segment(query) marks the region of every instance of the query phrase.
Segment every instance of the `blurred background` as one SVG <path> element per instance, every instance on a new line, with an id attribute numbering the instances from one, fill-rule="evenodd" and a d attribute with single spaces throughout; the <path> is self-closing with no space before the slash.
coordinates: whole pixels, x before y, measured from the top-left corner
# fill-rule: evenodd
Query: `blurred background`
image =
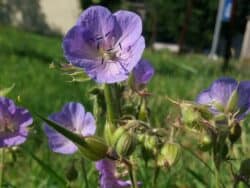
<path id="1" fill-rule="evenodd" d="M 61 63 L 66 63 L 61 46 L 63 36 L 74 24 L 82 11 L 92 5 L 104 5 L 114 12 L 120 9 L 133 10 L 143 18 L 143 34 L 146 38 L 147 48 L 144 54 L 144 58 L 148 59 L 156 69 L 156 73 L 149 85 L 152 96 L 149 101 L 151 116 L 150 120 L 153 126 L 169 128 L 178 115 L 178 108 L 166 101 L 166 95 L 175 99 L 181 99 L 194 100 L 199 92 L 210 85 L 213 80 L 221 76 L 230 76 L 240 80 L 250 79 L 250 0 L 188 0 L 182 1 L 168 0 L 54 0 L 0 0 L 0 89 L 11 86 L 14 82 L 15 87 L 8 97 L 14 100 L 19 105 L 26 107 L 33 113 L 38 112 L 45 116 L 60 110 L 63 105 L 70 101 L 82 102 L 88 111 L 92 111 L 92 103 L 88 91 L 95 82 L 82 83 L 68 82 L 72 79 L 58 68 Z M 31 128 L 30 136 L 26 143 L 22 146 L 23 150 L 18 149 L 7 156 L 6 161 L 5 186 L 10 187 L 27 188 L 62 187 L 59 176 L 64 179 L 68 178 L 67 174 L 76 168 L 80 172 L 72 182 L 72 187 L 84 187 L 80 155 L 64 156 L 53 153 L 48 149 L 47 140 L 40 122 L 35 116 L 34 124 Z M 208 187 L 210 181 L 206 175 L 210 172 L 189 154 L 184 152 L 185 161 L 170 173 L 160 174 L 159 181 L 159 187 L 193 187 Z M 247 121 L 243 129 L 244 137 L 236 146 L 239 158 L 245 158 L 250 157 L 249 137 L 250 131 Z M 98 174 L 88 162 L 88 177 L 93 187 L 97 187 Z M 143 187 L 150 188 L 146 182 L 151 176 L 150 172 L 139 169 L 139 179 L 145 183 Z M 190 150 L 197 151 L 194 139 L 183 136 L 180 142 L 184 141 L 189 146 Z M 233 177 L 225 175 L 224 182 L 229 185 Z M 197 152 L 198 156 L 206 158 L 201 152 Z M 240 163 L 235 163 L 233 167 L 238 168 Z"/>
<path id="2" fill-rule="evenodd" d="M 173 51 L 196 52 L 208 54 L 210 52 L 216 24 L 216 17 L 219 11 L 219 4 L 223 1 L 224 3 L 221 10 L 222 13 L 219 42 L 216 52 L 220 55 L 224 54 L 229 44 L 231 51 L 233 57 L 240 57 L 242 49 L 244 37 L 246 30 L 247 21 L 250 14 L 250 4 L 249 0 L 190 0 L 176 2 L 175 0 L 70 0 L 21 0 L 1 0 L 0 19 L 0 24 L 11 25 L 27 30 L 49 35 L 65 34 L 68 29 L 72 26 L 83 9 L 95 4 L 99 4 L 107 7 L 113 11 L 120 9 L 128 9 L 136 12 L 142 17 L 144 24 L 144 34 L 148 45 L 157 49 L 162 48 L 167 48 Z"/>

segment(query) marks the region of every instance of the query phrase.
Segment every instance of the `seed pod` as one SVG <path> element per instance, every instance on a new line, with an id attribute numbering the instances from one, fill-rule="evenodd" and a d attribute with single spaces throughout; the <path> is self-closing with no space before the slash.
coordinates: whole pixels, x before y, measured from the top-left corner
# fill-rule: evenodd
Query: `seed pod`
<path id="1" fill-rule="evenodd" d="M 238 123 L 230 129 L 229 140 L 232 142 L 230 143 L 234 143 L 240 138 L 242 130 L 241 131 L 241 127 Z"/>
<path id="2" fill-rule="evenodd" d="M 163 167 L 169 168 L 170 167 L 178 162 L 180 158 L 181 154 L 180 146 L 178 144 L 174 143 L 165 143 L 162 147 L 158 156 L 157 161 L 158 166 Z"/>
<path id="3" fill-rule="evenodd" d="M 137 142 L 135 135 L 132 133 L 126 132 L 121 135 L 121 136 L 118 140 L 116 144 L 115 148 L 118 154 L 118 155 L 123 156 L 127 156 L 131 155 L 134 150 L 135 150 L 136 146 L 136 140 Z"/>
<path id="4" fill-rule="evenodd" d="M 95 136 L 87 136 L 89 137 L 85 137 L 86 146 L 85 147 L 81 146 L 79 146 L 80 151 L 82 152 L 83 156 L 93 161 L 97 161 L 106 157 L 108 151 L 108 147 L 105 143 L 105 142 L 102 138 Z"/>

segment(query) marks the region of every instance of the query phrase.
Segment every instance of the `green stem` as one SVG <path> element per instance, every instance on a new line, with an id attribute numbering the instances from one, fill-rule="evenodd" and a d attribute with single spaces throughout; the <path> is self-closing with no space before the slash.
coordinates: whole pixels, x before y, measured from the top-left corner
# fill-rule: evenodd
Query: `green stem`
<path id="1" fill-rule="evenodd" d="M 107 121 L 115 125 L 117 121 L 119 118 L 120 107 L 119 106 L 119 96 L 117 94 L 117 85 L 113 84 L 105 84 L 104 87 L 104 93 L 106 105 L 107 115 Z"/>
<path id="2" fill-rule="evenodd" d="M 159 176 L 160 168 L 156 166 L 158 165 L 156 164 L 155 164 L 153 178 L 153 186 L 152 187 L 156 188 L 157 186 L 157 180 Z"/>
<path id="3" fill-rule="evenodd" d="M 121 160 L 127 165 L 129 171 L 129 175 L 131 180 L 132 186 L 132 188 L 138 188 L 136 173 L 136 170 L 131 162 L 125 159 Z"/>
<path id="4" fill-rule="evenodd" d="M 4 187 L 3 186 L 4 174 L 4 149 L 2 149 L 4 148 L 0 149 L 1 150 L 0 153 L 0 188 Z"/>
<path id="5" fill-rule="evenodd" d="M 82 170 L 85 184 L 85 188 L 89 188 L 88 180 L 87 175 L 86 169 L 85 166 L 85 161 L 82 157 L 81 161 L 82 165 Z"/>

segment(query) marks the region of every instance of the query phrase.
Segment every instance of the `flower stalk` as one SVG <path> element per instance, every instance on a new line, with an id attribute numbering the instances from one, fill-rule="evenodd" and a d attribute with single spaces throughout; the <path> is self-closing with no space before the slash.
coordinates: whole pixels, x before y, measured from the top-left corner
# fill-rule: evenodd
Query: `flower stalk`
<path id="1" fill-rule="evenodd" d="M 115 126 L 118 119 L 119 119 L 120 109 L 119 99 L 117 93 L 117 85 L 113 84 L 105 84 L 104 87 L 104 93 L 106 105 L 107 121 L 113 125 L 114 126 Z"/>

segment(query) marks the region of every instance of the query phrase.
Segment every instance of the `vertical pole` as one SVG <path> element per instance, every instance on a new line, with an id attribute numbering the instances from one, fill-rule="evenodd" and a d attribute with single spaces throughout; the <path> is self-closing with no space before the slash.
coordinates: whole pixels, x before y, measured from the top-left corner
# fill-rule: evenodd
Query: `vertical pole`
<path id="1" fill-rule="evenodd" d="M 219 7 L 217 13 L 216 24 L 215 26 L 213 39 L 212 44 L 211 50 L 209 56 L 209 57 L 214 58 L 216 57 L 216 52 L 218 44 L 219 38 L 221 27 L 221 22 L 223 14 L 223 11 L 225 0 L 219 0 Z"/>

